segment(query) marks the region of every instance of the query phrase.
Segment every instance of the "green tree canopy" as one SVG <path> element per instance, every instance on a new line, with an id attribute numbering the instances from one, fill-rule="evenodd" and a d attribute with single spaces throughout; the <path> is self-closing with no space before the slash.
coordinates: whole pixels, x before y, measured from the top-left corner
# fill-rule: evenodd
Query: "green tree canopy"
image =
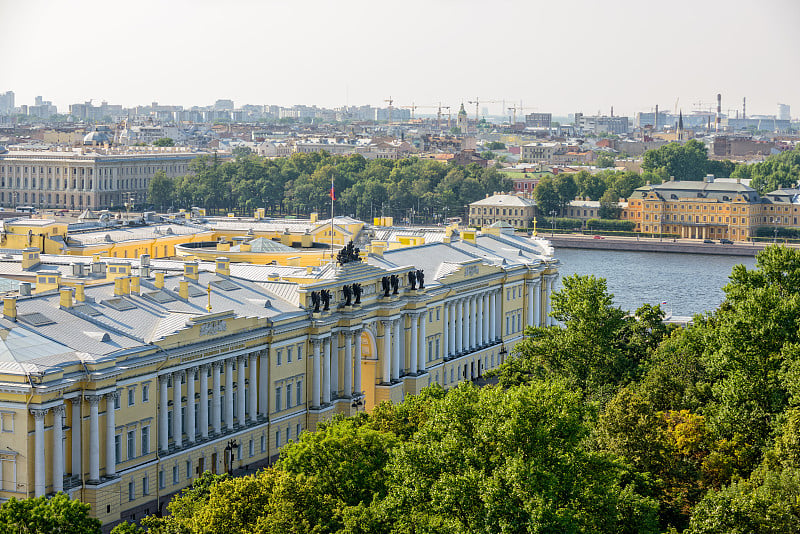
<path id="1" fill-rule="evenodd" d="M 163 137 L 165 138 L 160 138 L 156 140 L 153 142 L 153 146 L 160 147 L 170 147 L 175 146 L 175 143 L 173 139 L 168 137 Z"/>
<path id="2" fill-rule="evenodd" d="M 90 505 L 78 500 L 73 500 L 63 493 L 59 493 L 52 497 L 40 497 L 19 500 L 13 497 L 0 506 L 0 532 L 11 534 L 23 533 L 40 534 L 101 534 L 101 522 L 89 516 Z"/>

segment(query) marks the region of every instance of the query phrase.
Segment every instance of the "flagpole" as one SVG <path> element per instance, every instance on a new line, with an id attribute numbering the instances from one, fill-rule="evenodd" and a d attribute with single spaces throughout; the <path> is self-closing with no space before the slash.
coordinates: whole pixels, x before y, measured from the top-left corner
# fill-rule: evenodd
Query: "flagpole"
<path id="1" fill-rule="evenodd" d="M 333 243 L 334 221 L 334 202 L 335 198 L 334 183 L 334 176 L 331 172 L 331 188 L 330 192 L 331 200 L 331 235 L 330 239 L 331 243 L 330 242 L 331 254 L 331 261 L 333 261 L 334 255 Z"/>

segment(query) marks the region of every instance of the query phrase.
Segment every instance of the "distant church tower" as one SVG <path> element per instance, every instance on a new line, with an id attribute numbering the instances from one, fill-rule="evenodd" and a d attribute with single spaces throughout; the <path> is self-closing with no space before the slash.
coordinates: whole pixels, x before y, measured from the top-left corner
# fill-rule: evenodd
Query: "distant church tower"
<path id="1" fill-rule="evenodd" d="M 679 117 L 677 131 L 677 140 L 680 141 L 684 140 L 684 128 L 682 116 L 682 109 L 679 113 Z"/>
<path id="2" fill-rule="evenodd" d="M 467 113 L 465 110 L 463 102 L 457 115 L 457 120 L 456 125 L 459 129 L 462 135 L 468 133 L 468 118 Z"/>

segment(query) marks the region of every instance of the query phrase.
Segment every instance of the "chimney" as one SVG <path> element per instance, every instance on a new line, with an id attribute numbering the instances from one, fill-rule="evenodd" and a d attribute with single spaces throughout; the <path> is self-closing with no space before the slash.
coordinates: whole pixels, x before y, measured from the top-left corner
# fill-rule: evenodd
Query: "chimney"
<path id="1" fill-rule="evenodd" d="M 140 276 L 131 276 L 130 279 L 130 293 L 132 294 L 136 294 L 138 295 L 140 291 Z"/>
<path id="2" fill-rule="evenodd" d="M 16 321 L 17 315 L 16 300 L 18 299 L 14 296 L 4 296 L 3 299 L 3 316 L 8 319 L 12 321 Z"/>
<path id="3" fill-rule="evenodd" d="M 221 276 L 230 277 L 230 262 L 229 258 L 225 257 L 217 257 L 215 261 L 216 261 L 216 267 L 215 271 L 217 275 Z"/>
<path id="4" fill-rule="evenodd" d="M 19 286 L 19 292 L 20 296 L 30 296 L 31 294 L 31 283 L 29 282 L 21 282 Z"/>
<path id="5" fill-rule="evenodd" d="M 659 108 L 657 104 L 655 107 L 654 132 L 658 130 L 658 118 Z"/>
<path id="6" fill-rule="evenodd" d="M 82 282 L 77 282 L 75 285 L 75 298 L 77 302 L 85 302 L 85 284 Z"/>
<path id="7" fill-rule="evenodd" d="M 717 107 L 715 121 L 715 131 L 718 132 L 720 131 L 721 121 L 721 94 L 717 94 Z"/>
<path id="8" fill-rule="evenodd" d="M 121 296 L 125 294 L 124 281 L 123 277 L 119 277 L 114 279 L 114 296 Z"/>
<path id="9" fill-rule="evenodd" d="M 73 307 L 73 289 L 68 287 L 60 288 L 60 305 L 62 309 L 67 309 Z"/>
<path id="10" fill-rule="evenodd" d="M 155 280 L 154 284 L 157 289 L 162 289 L 164 286 L 164 281 L 165 273 L 163 272 L 156 272 L 155 275 Z"/>
<path id="11" fill-rule="evenodd" d="M 179 282 L 179 291 L 178 291 L 180 299 L 188 300 L 189 296 L 189 280 L 186 278 L 182 278 Z"/>
<path id="12" fill-rule="evenodd" d="M 140 257 L 140 276 L 145 278 L 149 278 L 150 274 L 150 254 L 142 254 Z"/>
<path id="13" fill-rule="evenodd" d="M 707 174 L 705 178 L 705 182 L 710 183 L 714 183 L 715 177 L 715 175 L 713 174 Z"/>
<path id="14" fill-rule="evenodd" d="M 29 270 L 34 267 L 40 263 L 39 249 L 34 247 L 32 247 L 23 249 L 22 254 L 22 270 Z"/>
<path id="15" fill-rule="evenodd" d="M 189 279 L 196 281 L 198 281 L 199 277 L 198 270 L 198 264 L 195 260 L 191 262 L 186 262 L 184 265 L 184 276 Z"/>
<path id="16" fill-rule="evenodd" d="M 746 97 L 743 97 L 742 117 L 742 119 L 746 119 Z"/>

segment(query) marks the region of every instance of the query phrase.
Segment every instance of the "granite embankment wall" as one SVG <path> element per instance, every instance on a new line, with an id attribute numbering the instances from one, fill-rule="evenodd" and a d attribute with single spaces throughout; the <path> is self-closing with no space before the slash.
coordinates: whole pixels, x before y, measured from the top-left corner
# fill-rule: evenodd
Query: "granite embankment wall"
<path id="1" fill-rule="evenodd" d="M 701 241 L 680 240 L 676 241 L 647 238 L 638 239 L 634 238 L 620 238 L 608 237 L 604 239 L 594 239 L 590 237 L 581 237 L 565 235 L 550 236 L 543 233 L 541 236 L 550 241 L 555 248 L 571 248 L 601 250 L 612 250 L 658 252 L 725 255 L 736 256 L 755 256 L 757 252 L 769 245 L 769 243 L 736 243 L 731 245 L 702 243 Z"/>

